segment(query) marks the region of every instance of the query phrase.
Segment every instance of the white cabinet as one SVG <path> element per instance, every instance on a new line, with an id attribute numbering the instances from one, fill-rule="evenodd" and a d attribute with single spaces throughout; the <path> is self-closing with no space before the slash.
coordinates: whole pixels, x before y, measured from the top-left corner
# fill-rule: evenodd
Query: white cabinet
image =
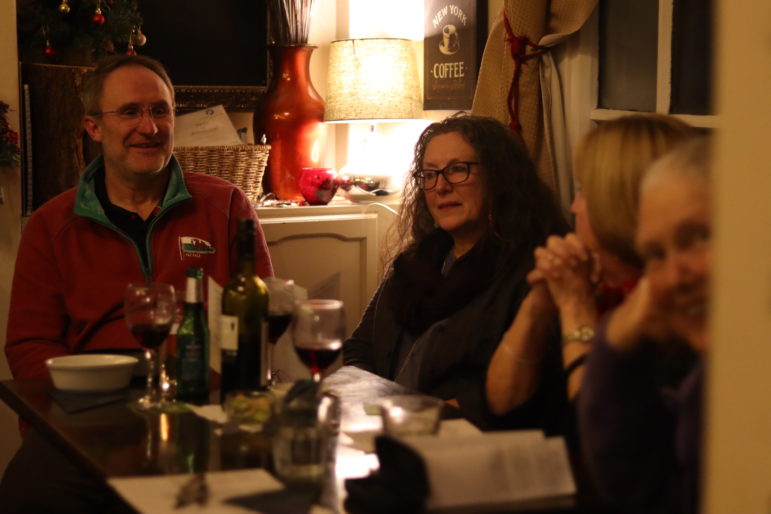
<path id="1" fill-rule="evenodd" d="M 345 305 L 348 334 L 356 327 L 364 310 L 382 277 L 384 269 L 382 254 L 384 249 L 386 232 L 397 217 L 393 210 L 397 207 L 378 204 L 354 205 L 341 205 L 259 208 L 258 213 L 271 255 L 275 275 L 282 278 L 289 278 L 308 290 L 309 297 L 342 299 Z M 294 361 L 291 349 L 284 348 L 286 343 L 283 339 L 276 351 L 276 357 L 284 379 L 296 376 L 295 364 L 281 366 L 281 361 L 288 359 Z"/>

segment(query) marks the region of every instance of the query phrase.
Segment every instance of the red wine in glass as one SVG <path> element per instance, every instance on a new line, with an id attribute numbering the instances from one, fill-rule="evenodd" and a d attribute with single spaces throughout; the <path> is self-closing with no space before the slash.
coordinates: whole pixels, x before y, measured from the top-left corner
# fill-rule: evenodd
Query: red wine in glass
<path id="1" fill-rule="evenodd" d="M 313 380 L 317 383 L 321 381 L 322 374 L 333 362 L 342 349 L 342 342 L 345 337 L 345 319 L 342 301 L 333 299 L 309 299 L 296 302 L 293 314 L 292 329 L 294 347 L 299 357 L 310 370 Z"/>
<path id="2" fill-rule="evenodd" d="M 170 324 L 138 324 L 131 326 L 130 330 L 133 336 L 138 343 L 145 348 L 150 349 L 156 349 L 161 345 L 168 335 L 170 331 Z"/>
<path id="3" fill-rule="evenodd" d="M 320 375 L 333 363 L 340 353 L 342 348 L 342 341 L 338 339 L 333 340 L 309 341 L 302 341 L 295 344 L 295 349 L 300 359 L 309 369 L 313 375 L 319 374 Z"/>
<path id="4" fill-rule="evenodd" d="M 144 411 L 163 410 L 169 405 L 160 393 L 159 382 L 156 378 L 156 367 L 160 370 L 159 377 L 163 375 L 162 366 L 158 361 L 158 349 L 169 334 L 175 315 L 177 306 L 173 285 L 158 283 L 132 283 L 127 286 L 124 299 L 124 311 L 125 319 L 132 337 L 145 349 L 145 358 L 147 365 L 146 394 L 136 402 L 136 407 Z"/>
<path id="5" fill-rule="evenodd" d="M 274 314 L 269 312 L 268 317 L 268 339 L 271 344 L 276 344 L 281 336 L 282 336 L 287 329 L 291 321 L 292 317 L 291 313 L 281 314 Z"/>

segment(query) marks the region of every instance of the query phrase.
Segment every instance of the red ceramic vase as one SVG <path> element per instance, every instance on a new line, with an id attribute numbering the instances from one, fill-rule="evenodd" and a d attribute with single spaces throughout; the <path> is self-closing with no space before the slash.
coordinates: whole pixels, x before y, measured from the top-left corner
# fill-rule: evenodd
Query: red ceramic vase
<path id="1" fill-rule="evenodd" d="M 299 188 L 299 178 L 302 168 L 319 167 L 321 138 L 323 126 L 324 103 L 311 82 L 309 70 L 310 57 L 316 47 L 309 45 L 271 46 L 269 50 L 272 62 L 272 82 L 262 102 L 257 106 L 254 116 L 254 129 L 255 141 L 259 141 L 264 133 L 271 148 L 264 181 L 264 190 L 273 192 L 279 199 L 300 202 L 304 199 Z"/>

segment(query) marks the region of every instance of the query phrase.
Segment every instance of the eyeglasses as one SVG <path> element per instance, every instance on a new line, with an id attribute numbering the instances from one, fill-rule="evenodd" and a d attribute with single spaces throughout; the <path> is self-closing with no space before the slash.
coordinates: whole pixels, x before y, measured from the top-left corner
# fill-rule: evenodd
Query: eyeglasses
<path id="1" fill-rule="evenodd" d="M 470 175 L 472 165 L 479 165 L 480 162 L 462 161 L 452 163 L 445 167 L 439 170 L 427 169 L 422 169 L 417 171 L 412 175 L 419 189 L 424 190 L 429 190 L 434 188 L 437 184 L 439 175 L 443 175 L 446 182 L 453 184 L 458 184 L 466 181 Z"/>
<path id="2" fill-rule="evenodd" d="M 146 113 L 155 121 L 168 121 L 173 115 L 173 109 L 167 105 L 161 105 L 144 108 L 130 105 L 111 111 L 105 111 L 94 113 L 93 116 L 100 116 L 110 114 L 117 116 L 120 120 L 138 122 Z"/>

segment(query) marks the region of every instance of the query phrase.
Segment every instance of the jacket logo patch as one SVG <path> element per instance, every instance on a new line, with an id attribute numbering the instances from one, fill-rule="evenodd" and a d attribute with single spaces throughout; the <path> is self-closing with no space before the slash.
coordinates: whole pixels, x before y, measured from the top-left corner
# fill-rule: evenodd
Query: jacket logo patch
<path id="1" fill-rule="evenodd" d="M 209 242 L 199 238 L 187 236 L 180 236 L 179 239 L 181 257 L 199 257 L 202 255 L 215 253 L 215 249 Z"/>

